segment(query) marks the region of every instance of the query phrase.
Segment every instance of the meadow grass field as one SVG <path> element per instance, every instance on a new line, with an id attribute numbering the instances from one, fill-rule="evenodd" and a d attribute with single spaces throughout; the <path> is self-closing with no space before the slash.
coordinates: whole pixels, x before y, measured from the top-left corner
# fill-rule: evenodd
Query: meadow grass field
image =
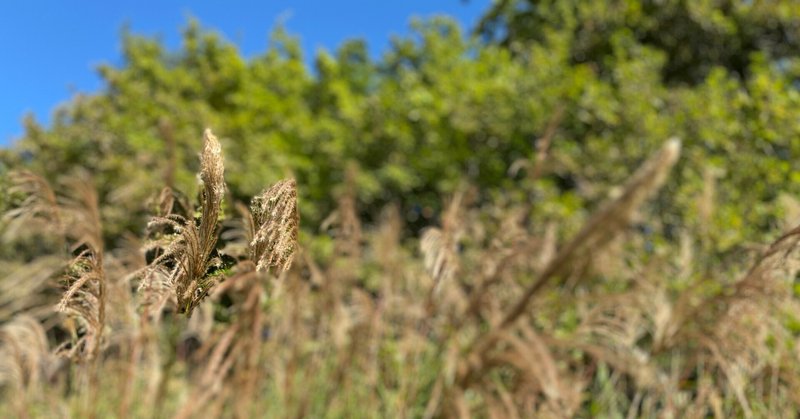
<path id="1" fill-rule="evenodd" d="M 298 237 L 297 185 L 293 179 L 282 180 L 228 214 L 221 212 L 226 193 L 223 151 L 217 138 L 207 129 L 200 158 L 200 201 L 192 204 L 167 187 L 159 195 L 144 237 L 127 236 L 124 248 L 104 248 L 97 198 L 87 178 L 69 178 L 57 189 L 32 172 L 12 172 L 12 192 L 27 196 L 20 206 L 6 213 L 8 231 L 36 234 L 55 242 L 71 260 L 48 256 L 17 264 L 3 280 L 2 373 L 5 416 L 80 417 L 424 417 L 455 416 L 520 417 L 625 416 L 708 417 L 794 415 L 798 404 L 797 352 L 786 335 L 785 318 L 800 309 L 791 289 L 800 229 L 790 230 L 729 271 L 694 275 L 704 256 L 684 240 L 669 253 L 648 255 L 647 239 L 629 229 L 649 198 L 659 190 L 680 157 L 681 143 L 673 138 L 643 164 L 574 232 L 560 240 L 554 224 L 538 226 L 527 207 L 474 207 L 469 189 L 450 197 L 440 223 L 424 230 L 416 250 L 407 245 L 398 211 L 390 206 L 369 229 L 359 221 L 352 191 L 341 198 L 332 223 L 335 234 L 332 259 L 320 267 Z M 57 277 L 62 291 L 47 279 Z"/>

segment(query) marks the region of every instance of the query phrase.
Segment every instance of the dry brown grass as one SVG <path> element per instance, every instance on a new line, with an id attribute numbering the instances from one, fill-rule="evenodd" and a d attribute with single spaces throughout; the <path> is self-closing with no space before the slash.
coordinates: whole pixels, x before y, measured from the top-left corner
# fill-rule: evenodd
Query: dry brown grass
<path id="1" fill-rule="evenodd" d="M 647 198 L 657 193 L 679 156 L 680 144 L 670 140 L 572 234 L 557 222 L 532 220 L 533 207 L 475 200 L 476 192 L 465 187 L 450 199 L 439 225 L 427 228 L 418 243 L 404 236 L 403 220 L 395 206 L 386 209 L 378 222 L 365 226 L 359 221 L 353 168 L 328 227 L 333 236 L 327 256 L 315 254 L 312 239 L 300 246 L 297 184 L 289 178 L 266 189 L 247 206 L 238 203 L 238 216 L 223 215 L 225 188 L 221 144 L 208 130 L 200 157 L 200 196 L 196 211 L 168 187 L 156 198 L 156 214 L 141 240 L 131 237 L 121 247 L 105 249 L 97 197 L 87 176 L 74 175 L 57 194 L 47 182 L 29 173 L 17 174 L 14 193 L 23 196 L 22 205 L 5 215 L 3 235 L 9 241 L 22 234 L 21 223 L 39 227 L 39 233 L 61 243 L 37 261 L 8 269 L 0 281 L 2 414 L 18 416 L 217 417 L 569 417 L 574 416 L 681 417 L 792 417 L 800 406 L 800 355 L 791 319 L 800 319 L 800 308 L 792 291 L 800 229 L 791 230 L 747 263 L 708 272 L 702 234 L 687 233 L 651 254 L 644 251 L 646 238 L 627 226 L 648 213 Z M 707 191 L 699 198 L 705 202 L 703 217 L 713 217 L 713 193 Z"/>

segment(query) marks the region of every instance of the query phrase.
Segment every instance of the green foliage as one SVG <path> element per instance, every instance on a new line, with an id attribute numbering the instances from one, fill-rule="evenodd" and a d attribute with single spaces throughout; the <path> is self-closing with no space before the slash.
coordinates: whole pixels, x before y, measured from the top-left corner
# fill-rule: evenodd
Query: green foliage
<path id="1" fill-rule="evenodd" d="M 750 77 L 753 53 L 767 53 L 776 61 L 795 58 L 800 48 L 800 27 L 796 24 L 800 16 L 800 10 L 794 0 L 762 1 L 722 0 L 693 1 L 681 0 L 502 0 L 495 3 L 480 23 L 478 32 L 489 39 L 498 41 L 513 48 L 527 41 L 542 42 L 553 31 L 565 33 L 571 38 L 570 52 L 573 62 L 596 65 L 609 75 L 615 71 L 607 60 L 614 52 L 614 38 L 621 33 L 629 34 L 639 43 L 664 52 L 668 58 L 660 72 L 668 83 L 700 84 L 715 67 L 721 67 L 741 77 Z"/>
<path id="2" fill-rule="evenodd" d="M 261 186 L 289 173 L 297 178 L 305 226 L 315 226 L 332 211 L 349 161 L 361 166 L 356 179 L 361 211 L 371 220 L 386 203 L 397 202 L 416 228 L 432 223 L 429 217 L 440 209 L 441 197 L 465 182 L 477 186 L 487 197 L 500 192 L 510 200 L 537 200 L 535 210 L 548 218 L 581 215 L 574 210 L 603 197 L 608 186 L 621 180 L 626 171 L 670 135 L 682 137 L 688 157 L 668 190 L 676 199 L 659 200 L 668 236 L 700 220 L 712 243 L 723 251 L 744 240 L 760 238 L 782 222 L 776 191 L 797 195 L 800 178 L 796 175 L 800 146 L 800 94 L 796 88 L 800 67 L 794 43 L 774 43 L 775 36 L 790 33 L 796 12 L 783 4 L 721 2 L 721 7 L 684 2 L 614 1 L 602 3 L 575 0 L 571 2 L 500 2 L 486 15 L 482 28 L 485 34 L 506 33 L 504 41 L 496 45 L 465 36 L 457 25 L 445 18 L 413 22 L 413 35 L 394 39 L 391 47 L 378 61 L 370 58 L 362 41 L 349 41 L 334 52 L 318 52 L 312 71 L 307 68 L 297 40 L 280 28 L 274 31 L 267 51 L 246 61 L 233 45 L 193 21 L 183 31 L 183 44 L 178 51 L 168 51 L 156 40 L 125 33 L 122 66 L 100 66 L 104 87 L 98 94 L 79 95 L 58 111 L 51 128 L 27 119 L 25 136 L 4 157 L 6 167 L 28 166 L 52 179 L 79 165 L 88 168 L 95 176 L 105 208 L 109 239 L 141 228 L 145 215 L 142 204 L 165 184 L 191 191 L 195 186 L 197 135 L 205 126 L 219 127 L 230 168 L 229 189 L 235 201 L 256 193 Z M 537 144 L 551 124 L 555 129 L 542 176 L 534 190 L 522 172 L 508 172 L 513 163 L 535 158 Z M 708 182 L 714 185 L 713 209 L 702 218 L 694 217 Z M 720 53 L 710 54 L 692 48 L 718 48 Z M 690 42 L 679 41 L 688 33 L 699 38 Z"/>

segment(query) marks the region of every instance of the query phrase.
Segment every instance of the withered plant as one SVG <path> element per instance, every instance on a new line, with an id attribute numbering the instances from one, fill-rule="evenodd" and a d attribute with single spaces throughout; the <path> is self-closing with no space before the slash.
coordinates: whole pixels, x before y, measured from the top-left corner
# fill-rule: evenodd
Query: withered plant
<path id="1" fill-rule="evenodd" d="M 439 219 L 418 233 L 407 231 L 399 205 L 389 205 L 376 220 L 361 222 L 355 164 L 348 167 L 338 204 L 317 237 L 299 233 L 298 186 L 293 179 L 279 181 L 230 214 L 227 205 L 221 142 L 207 129 L 200 157 L 199 198 L 196 208 L 169 186 L 151 204 L 154 216 L 141 239 L 132 235 L 111 245 L 104 238 L 99 208 L 105 198 L 97 195 L 88 176 L 76 172 L 56 189 L 32 173 L 16 173 L 12 193 L 20 203 L 3 217 L 3 239 L 10 240 L 35 233 L 53 238 L 40 259 L 10 266 L 0 277 L 0 382 L 3 392 L 0 414 L 16 416 L 221 417 L 487 417 L 495 418 L 611 416 L 642 417 L 792 417 L 800 406 L 800 356 L 797 335 L 800 307 L 794 294 L 800 231 L 795 227 L 758 252 L 744 250 L 739 259 L 710 271 L 708 233 L 678 227 L 677 239 L 648 236 L 633 226 L 648 221 L 663 230 L 648 199 L 657 195 L 680 158 L 680 142 L 671 139 L 604 200 L 567 221 L 541 216 L 534 192 L 523 202 L 462 186 L 449 198 Z M 526 179 L 534 186 L 548 176 L 546 157 L 558 116 L 532 162 L 516 164 L 531 171 Z M 704 223 L 715 217 L 713 178 L 710 174 L 698 201 Z"/>
<path id="2" fill-rule="evenodd" d="M 151 225 L 163 225 L 173 229 L 175 233 L 174 240 L 164 249 L 162 254 L 151 264 L 151 269 L 165 269 L 169 272 L 167 280 L 168 286 L 174 289 L 179 312 L 190 315 L 194 309 L 207 295 L 210 289 L 215 285 L 217 278 L 209 274 L 209 270 L 220 266 L 221 260 L 213 254 L 218 238 L 218 220 L 225 188 L 224 177 L 224 168 L 221 144 L 208 128 L 204 134 L 204 144 L 200 159 L 201 164 L 200 177 L 202 184 L 199 220 L 174 214 L 153 218 Z"/>

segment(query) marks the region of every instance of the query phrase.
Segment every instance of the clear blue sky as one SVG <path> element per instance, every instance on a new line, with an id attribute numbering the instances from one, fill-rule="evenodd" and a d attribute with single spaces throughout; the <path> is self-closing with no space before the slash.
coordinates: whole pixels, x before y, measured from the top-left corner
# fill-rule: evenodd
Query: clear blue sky
<path id="1" fill-rule="evenodd" d="M 319 48 L 333 49 L 346 39 L 365 38 L 374 57 L 386 49 L 391 35 L 408 33 L 408 24 L 412 16 L 426 17 L 436 14 L 449 14 L 468 27 L 472 27 L 479 17 L 490 5 L 490 0 L 343 0 L 329 1 L 317 0 L 209 1 L 195 2 L 163 0 L 60 1 L 28 0 L 11 0 L 0 5 L 0 96 L 0 145 L 6 145 L 22 133 L 22 117 L 32 111 L 40 122 L 48 123 L 52 112 L 58 104 L 67 101 L 75 92 L 93 92 L 102 87 L 94 69 L 99 63 L 118 63 L 120 59 L 120 30 L 126 23 L 134 33 L 159 36 L 169 48 L 176 48 L 180 41 L 180 30 L 190 16 L 198 19 L 203 27 L 215 29 L 237 45 L 246 57 L 265 51 L 269 31 L 281 20 L 290 33 L 300 36 L 306 56 L 312 55 Z"/>

